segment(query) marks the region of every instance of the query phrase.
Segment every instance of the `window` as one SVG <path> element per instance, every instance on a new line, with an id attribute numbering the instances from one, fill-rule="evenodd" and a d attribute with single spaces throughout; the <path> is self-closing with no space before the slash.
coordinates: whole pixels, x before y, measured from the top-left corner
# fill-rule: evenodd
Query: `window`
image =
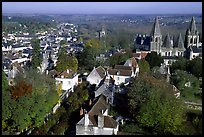
<path id="1" fill-rule="evenodd" d="M 165 56 L 167 56 L 167 52 L 165 52 Z"/>
<path id="2" fill-rule="evenodd" d="M 68 85 L 72 84 L 70 83 L 72 82 L 68 81 Z"/>
<path id="3" fill-rule="evenodd" d="M 158 42 L 158 38 L 156 36 L 155 41 L 156 42 Z"/>
<path id="4" fill-rule="evenodd" d="M 118 78 L 117 76 L 117 80 L 120 80 L 119 76 Z"/>
<path id="5" fill-rule="evenodd" d="M 194 42 L 195 45 L 197 43 L 197 39 L 195 37 Z"/>
<path id="6" fill-rule="evenodd" d="M 168 52 L 168 56 L 170 56 L 170 52 Z"/>
<path id="7" fill-rule="evenodd" d="M 193 43 L 193 38 L 190 38 L 190 43 Z"/>

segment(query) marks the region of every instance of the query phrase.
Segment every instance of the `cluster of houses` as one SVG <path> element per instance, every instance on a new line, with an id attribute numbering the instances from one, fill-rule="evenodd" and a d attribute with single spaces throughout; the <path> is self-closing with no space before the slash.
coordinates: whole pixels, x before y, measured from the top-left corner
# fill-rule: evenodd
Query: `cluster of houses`
<path id="1" fill-rule="evenodd" d="M 139 75 L 139 70 L 138 60 L 144 59 L 147 54 L 153 51 L 160 53 L 162 57 L 185 56 L 184 51 L 191 48 L 190 53 L 190 59 L 194 58 L 194 48 L 202 48 L 199 40 L 198 31 L 196 30 L 194 17 L 192 20 L 190 29 L 187 32 L 189 41 L 187 48 L 184 48 L 184 43 L 180 34 L 175 45 L 171 40 L 169 35 L 167 35 L 163 43 L 162 38 L 159 26 L 158 18 L 156 18 L 151 37 L 143 37 L 139 40 L 139 35 L 136 41 L 140 41 L 141 45 L 140 48 L 145 46 L 146 40 L 150 40 L 150 51 L 140 51 L 136 53 L 132 53 L 132 57 L 125 61 L 123 65 L 116 65 L 112 68 L 107 66 L 103 67 L 103 66 L 94 67 L 92 71 L 87 75 L 86 80 L 91 85 L 95 85 L 94 99 L 93 103 L 89 109 L 86 108 L 82 109 L 82 118 L 76 125 L 76 135 L 108 135 L 117 134 L 119 127 L 119 123 L 108 114 L 108 106 L 110 105 L 114 106 L 114 96 L 116 92 L 122 94 L 126 91 L 119 88 L 123 86 L 127 87 L 131 82 L 134 79 Z M 68 69 L 62 72 L 58 72 L 53 69 L 49 69 L 50 62 L 54 67 L 56 64 L 58 51 L 60 47 L 60 41 L 65 40 L 67 43 L 67 53 L 76 53 L 83 51 L 83 43 L 77 43 L 77 38 L 70 35 L 78 32 L 74 24 L 64 23 L 58 26 L 59 34 L 46 34 L 45 37 L 36 37 L 40 39 L 40 44 L 43 61 L 39 67 L 39 71 L 46 74 L 55 79 L 57 87 L 61 87 L 62 91 L 59 95 L 61 101 L 54 106 L 53 111 L 55 113 L 65 99 L 69 96 L 71 92 L 74 92 L 74 87 L 81 83 L 82 81 L 78 73 Z M 7 37 L 3 37 L 2 49 L 3 55 L 2 61 L 3 69 L 7 75 L 11 85 L 13 80 L 18 72 L 22 72 L 24 71 L 23 67 L 32 59 L 32 46 L 29 41 L 34 37 L 28 36 L 29 37 L 8 35 L 9 39 Z M 169 69 L 164 66 L 160 66 L 161 73 L 169 75 Z M 173 86 L 171 87 L 174 89 L 176 98 L 180 97 L 180 92 Z M 8 44 L 11 39 L 16 42 L 13 44 Z M 168 59 L 165 65 L 167 66 L 170 64 Z M 200 51 L 198 56 L 203 55 Z M 106 34 L 101 32 L 101 36 Z M 100 58 L 104 58 L 102 54 Z M 52 61 L 49 61 L 50 57 Z M 18 46 L 17 44 L 22 44 Z"/>

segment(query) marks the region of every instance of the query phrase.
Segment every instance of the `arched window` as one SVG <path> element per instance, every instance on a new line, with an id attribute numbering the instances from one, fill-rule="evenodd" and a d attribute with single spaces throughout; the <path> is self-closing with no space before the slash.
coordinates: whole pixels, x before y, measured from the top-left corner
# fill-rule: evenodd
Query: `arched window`
<path id="1" fill-rule="evenodd" d="M 193 43 L 193 38 L 190 38 L 190 43 Z"/>
<path id="2" fill-rule="evenodd" d="M 170 52 L 168 52 L 168 56 L 170 56 Z"/>
<path id="3" fill-rule="evenodd" d="M 156 37 L 155 40 L 155 42 L 158 42 L 158 37 Z"/>
<path id="4" fill-rule="evenodd" d="M 194 39 L 194 44 L 198 43 L 197 42 L 197 38 Z"/>
<path id="5" fill-rule="evenodd" d="M 165 52 L 165 56 L 167 56 L 167 52 Z"/>

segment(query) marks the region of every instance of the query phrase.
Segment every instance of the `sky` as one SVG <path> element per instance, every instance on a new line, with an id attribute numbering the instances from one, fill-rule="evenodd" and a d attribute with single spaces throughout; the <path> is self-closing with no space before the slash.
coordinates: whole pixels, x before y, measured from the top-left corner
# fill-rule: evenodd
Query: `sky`
<path id="1" fill-rule="evenodd" d="M 2 2 L 2 13 L 27 13 L 58 14 L 192 14 L 197 13 L 202 14 L 202 2 Z"/>

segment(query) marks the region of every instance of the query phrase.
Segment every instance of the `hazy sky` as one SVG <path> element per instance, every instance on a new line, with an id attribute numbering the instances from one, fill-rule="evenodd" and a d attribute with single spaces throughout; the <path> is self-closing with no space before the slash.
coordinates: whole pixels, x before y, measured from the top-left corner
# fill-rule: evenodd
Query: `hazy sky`
<path id="1" fill-rule="evenodd" d="M 174 13 L 183 14 L 202 13 L 202 2 L 2 2 L 2 13 L 54 13 L 75 14 L 110 14 L 163 14 L 167 14 L 165 13 L 174 14 Z"/>

